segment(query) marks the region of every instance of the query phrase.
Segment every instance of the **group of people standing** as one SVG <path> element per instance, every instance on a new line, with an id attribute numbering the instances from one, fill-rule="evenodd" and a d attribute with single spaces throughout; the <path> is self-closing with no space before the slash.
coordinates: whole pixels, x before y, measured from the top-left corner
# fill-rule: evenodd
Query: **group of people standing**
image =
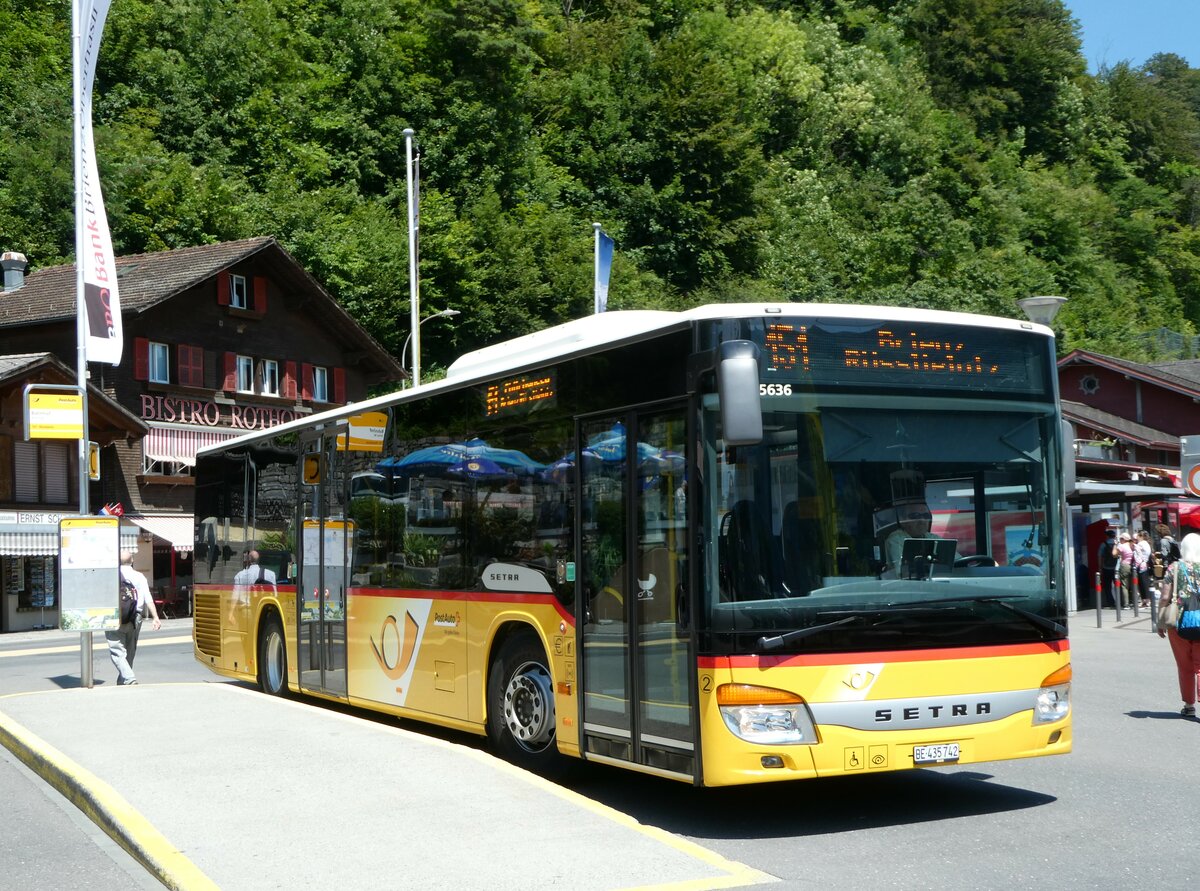
<path id="1" fill-rule="evenodd" d="M 1160 523 L 1156 530 L 1159 536 L 1157 556 L 1148 531 L 1141 530 L 1133 534 L 1127 531 L 1118 534 L 1116 529 L 1111 527 L 1106 531 L 1106 539 L 1101 545 L 1098 553 L 1101 578 L 1101 591 L 1114 606 L 1119 603 L 1121 608 L 1129 608 L 1136 598 L 1140 607 L 1149 607 L 1151 603 L 1154 566 L 1168 567 L 1179 558 L 1179 547 L 1168 526 Z"/>

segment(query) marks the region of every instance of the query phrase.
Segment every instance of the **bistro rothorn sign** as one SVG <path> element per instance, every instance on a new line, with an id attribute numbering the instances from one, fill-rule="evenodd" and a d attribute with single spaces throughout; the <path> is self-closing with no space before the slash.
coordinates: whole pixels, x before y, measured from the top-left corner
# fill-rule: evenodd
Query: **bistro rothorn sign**
<path id="1" fill-rule="evenodd" d="M 291 409 L 259 406 L 223 405 L 211 401 L 147 394 L 142 394 L 141 416 L 143 420 L 252 430 L 269 428 L 301 417 L 299 413 Z"/>

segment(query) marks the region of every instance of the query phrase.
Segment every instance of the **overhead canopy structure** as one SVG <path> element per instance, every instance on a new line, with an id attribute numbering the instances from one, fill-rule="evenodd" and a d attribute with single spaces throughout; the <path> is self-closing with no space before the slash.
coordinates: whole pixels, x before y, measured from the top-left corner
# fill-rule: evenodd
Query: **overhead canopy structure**
<path id="1" fill-rule="evenodd" d="M 192 552 L 194 545 L 193 516 L 180 514 L 160 515 L 126 514 L 123 518 L 159 538 L 167 540 L 177 552 Z"/>
<path id="2" fill-rule="evenodd" d="M 1068 503 L 1078 505 L 1112 503 L 1155 500 L 1187 496 L 1187 492 L 1180 487 L 1139 485 L 1131 482 L 1077 480 L 1075 489 L 1067 496 Z"/>

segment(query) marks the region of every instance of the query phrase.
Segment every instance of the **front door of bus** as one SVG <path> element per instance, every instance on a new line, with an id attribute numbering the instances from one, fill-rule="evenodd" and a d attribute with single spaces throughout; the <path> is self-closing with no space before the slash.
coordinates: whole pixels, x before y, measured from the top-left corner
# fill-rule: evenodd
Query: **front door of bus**
<path id="1" fill-rule="evenodd" d="M 299 526 L 301 535 L 297 585 L 298 629 L 297 645 L 300 685 L 307 690 L 336 695 L 346 695 L 346 570 L 348 549 L 353 545 L 353 524 L 347 515 L 348 490 L 343 452 L 337 451 L 335 434 L 331 430 L 301 440 L 302 466 L 298 502 L 300 506 Z"/>
<path id="2" fill-rule="evenodd" d="M 632 762 L 674 775 L 695 776 L 691 686 L 695 672 L 690 670 L 685 585 L 687 545 L 685 462 L 686 415 L 683 406 L 668 409 L 626 413 L 581 421 L 578 433 L 583 446 L 581 471 L 583 615 L 582 632 L 584 711 L 584 747 L 589 756 Z"/>

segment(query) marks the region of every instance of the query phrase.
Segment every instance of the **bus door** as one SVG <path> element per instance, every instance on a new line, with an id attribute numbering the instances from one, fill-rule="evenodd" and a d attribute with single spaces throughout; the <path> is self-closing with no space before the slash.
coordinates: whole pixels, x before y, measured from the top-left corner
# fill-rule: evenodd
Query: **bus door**
<path id="1" fill-rule="evenodd" d="M 338 451 L 334 431 L 326 431 L 301 439 L 302 467 L 299 484 L 300 559 L 298 563 L 297 594 L 298 635 L 297 642 L 300 684 L 303 689 L 334 695 L 346 695 L 346 569 L 349 550 L 353 545 L 353 525 L 347 515 L 348 490 L 343 452 Z"/>
<path id="2" fill-rule="evenodd" d="M 696 775 L 691 689 L 695 673 L 690 668 L 690 630 L 685 598 L 688 539 L 685 478 L 686 412 L 684 406 L 585 419 L 579 423 L 582 586 L 581 631 L 584 749 L 589 757 L 632 763 L 679 775 Z"/>

